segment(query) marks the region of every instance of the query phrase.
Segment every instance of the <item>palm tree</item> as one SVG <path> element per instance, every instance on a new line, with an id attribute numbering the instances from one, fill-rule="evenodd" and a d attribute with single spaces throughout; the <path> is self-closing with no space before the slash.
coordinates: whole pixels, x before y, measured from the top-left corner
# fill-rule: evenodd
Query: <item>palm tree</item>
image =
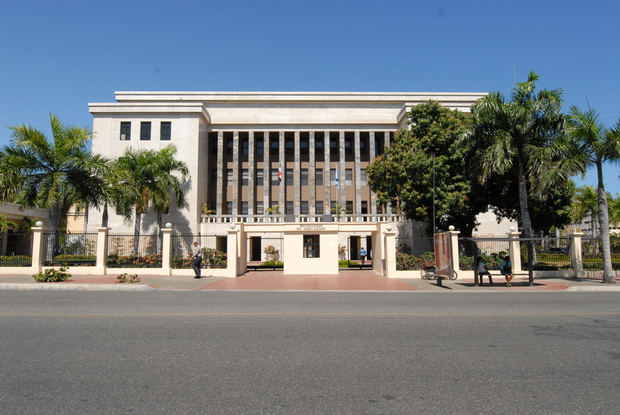
<path id="1" fill-rule="evenodd" d="M 153 207 L 157 216 L 157 221 L 160 232 L 162 227 L 162 212 L 168 209 L 172 199 L 171 195 L 173 192 L 177 206 L 181 208 L 186 207 L 187 203 L 185 199 L 184 183 L 188 170 L 184 162 L 175 160 L 176 148 L 170 145 L 160 151 L 148 150 L 127 150 L 124 155 L 117 160 L 120 177 L 127 187 L 135 189 L 134 197 L 125 201 L 125 206 L 132 206 L 135 213 L 134 232 L 134 254 L 137 254 L 141 227 L 142 215 L 148 211 L 149 207 Z M 180 178 L 174 174 L 181 174 Z"/>
<path id="2" fill-rule="evenodd" d="M 593 221 L 592 226 L 592 236 L 598 235 L 595 224 L 594 219 L 598 214 L 598 198 L 597 191 L 591 186 L 585 186 L 577 189 L 573 202 L 572 211 L 572 220 L 576 223 L 582 221 L 589 214 Z"/>
<path id="3" fill-rule="evenodd" d="M 27 125 L 12 127 L 12 144 L 0 148 L 0 194 L 23 206 L 34 206 L 48 209 L 51 238 L 48 242 L 50 247 L 55 250 L 59 225 L 62 217 L 71 202 L 75 201 L 78 195 L 84 192 L 95 177 L 89 167 L 91 156 L 87 146 L 92 133 L 86 128 L 63 126 L 56 116 L 50 114 L 51 129 L 53 138 L 51 143 L 40 130 Z"/>
<path id="4" fill-rule="evenodd" d="M 0 232 L 4 232 L 10 230 L 15 231 L 19 229 L 19 225 L 15 222 L 7 219 L 5 216 L 0 214 Z"/>
<path id="5" fill-rule="evenodd" d="M 535 92 L 535 84 L 539 76 L 530 71 L 527 81 L 516 85 L 511 95 L 511 99 L 507 100 L 498 92 L 493 92 L 476 103 L 473 107 L 473 125 L 466 138 L 473 141 L 475 146 L 481 149 L 481 172 L 479 176 L 481 183 L 487 182 L 492 175 L 511 175 L 518 187 L 519 205 L 520 216 L 525 238 L 533 237 L 528 195 L 535 195 L 539 198 L 544 198 L 544 192 L 556 183 L 569 178 L 576 170 L 573 159 L 567 156 L 570 147 L 566 145 L 564 117 L 561 112 L 561 90 L 544 90 Z M 530 267 L 536 261 L 533 246 L 529 242 L 528 251 Z"/>
<path id="6" fill-rule="evenodd" d="M 581 168 L 582 173 L 591 166 L 595 166 L 597 171 L 598 217 L 601 244 L 603 253 L 603 283 L 615 283 L 611 259 L 607 195 L 605 191 L 603 177 L 603 164 L 607 162 L 618 162 L 620 158 L 620 121 L 618 121 L 614 128 L 606 129 L 599 119 L 598 113 L 590 108 L 585 112 L 575 106 L 571 106 L 570 110 L 569 127 L 570 135 L 579 149 Z"/>

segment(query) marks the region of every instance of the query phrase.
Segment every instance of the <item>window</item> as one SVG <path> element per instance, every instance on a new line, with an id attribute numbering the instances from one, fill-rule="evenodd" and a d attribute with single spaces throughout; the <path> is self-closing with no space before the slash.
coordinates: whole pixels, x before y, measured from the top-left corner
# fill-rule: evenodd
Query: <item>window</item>
<path id="1" fill-rule="evenodd" d="M 345 153 L 347 154 L 351 154 L 353 153 L 352 146 L 353 148 L 352 138 L 348 137 L 346 137 L 345 140 Z"/>
<path id="2" fill-rule="evenodd" d="M 162 121 L 160 125 L 160 140 L 164 141 L 168 141 L 171 140 L 171 122 Z"/>
<path id="3" fill-rule="evenodd" d="M 227 169 L 227 183 L 228 185 L 232 185 L 233 181 L 233 170 L 231 169 Z"/>
<path id="4" fill-rule="evenodd" d="M 273 169 L 272 167 L 271 172 L 271 184 L 273 185 L 277 185 L 279 184 L 278 173 L 278 169 Z"/>
<path id="5" fill-rule="evenodd" d="M 241 140 L 242 150 L 242 154 L 244 155 L 248 155 L 249 147 L 249 142 L 247 139 L 243 139 Z"/>
<path id="6" fill-rule="evenodd" d="M 361 214 L 368 214 L 368 202 L 366 201 L 361 201 Z"/>
<path id="7" fill-rule="evenodd" d="M 345 185 L 352 185 L 352 169 L 345 169 Z"/>
<path id="8" fill-rule="evenodd" d="M 278 201 L 271 201 L 270 204 L 270 208 L 272 209 L 273 213 L 279 213 Z"/>
<path id="9" fill-rule="evenodd" d="M 226 202 L 226 214 L 228 214 L 228 215 L 232 214 L 232 202 L 230 201 L 228 202 Z"/>
<path id="10" fill-rule="evenodd" d="M 303 254 L 304 258 L 320 258 L 320 235 L 303 235 Z"/>
<path id="11" fill-rule="evenodd" d="M 323 213 L 323 202 L 321 201 L 315 201 L 315 214 L 320 215 L 324 214 Z"/>
<path id="12" fill-rule="evenodd" d="M 273 138 L 270 142 L 270 154 L 273 155 L 277 155 L 278 153 L 279 145 L 279 141 L 274 139 Z"/>
<path id="13" fill-rule="evenodd" d="M 308 140 L 302 139 L 300 141 L 300 149 L 301 154 L 307 154 L 308 152 L 309 142 L 307 141 Z"/>
<path id="14" fill-rule="evenodd" d="M 316 169 L 315 172 L 315 185 L 318 186 L 322 186 L 323 184 L 323 169 Z"/>
<path id="15" fill-rule="evenodd" d="M 330 184 L 333 186 L 337 185 L 336 184 L 336 169 L 330 169 Z"/>
<path id="16" fill-rule="evenodd" d="M 286 201 L 286 206 L 285 204 L 286 211 L 285 209 L 285 214 L 291 215 L 295 213 L 294 212 L 293 201 Z"/>
<path id="17" fill-rule="evenodd" d="M 259 186 L 263 186 L 264 171 L 261 169 L 260 169 L 256 171 L 256 185 Z"/>
<path id="18" fill-rule="evenodd" d="M 367 178 L 366 169 L 361 169 L 360 172 L 360 185 L 363 186 L 367 185 Z"/>
<path id="19" fill-rule="evenodd" d="M 335 201 L 331 201 L 330 204 L 330 212 L 333 214 L 337 214 L 337 202 Z"/>
<path id="20" fill-rule="evenodd" d="M 210 169 L 210 181 L 211 185 L 216 185 L 217 183 L 217 170 L 215 169 Z"/>
<path id="21" fill-rule="evenodd" d="M 353 202 L 351 201 L 346 201 L 346 214 L 353 214 Z"/>
<path id="22" fill-rule="evenodd" d="M 120 140 L 123 141 L 129 141 L 131 137 L 131 122 L 121 122 L 120 125 Z"/>
<path id="23" fill-rule="evenodd" d="M 286 178 L 285 178 L 287 186 L 288 185 L 293 185 L 293 169 L 286 169 Z"/>
<path id="24" fill-rule="evenodd" d="M 315 148 L 317 153 L 323 153 L 323 149 L 324 144 L 322 140 L 316 140 L 315 143 Z"/>
<path id="25" fill-rule="evenodd" d="M 141 140 L 150 140 L 151 138 L 151 122 L 141 122 L 140 139 Z"/>
<path id="26" fill-rule="evenodd" d="M 264 208 L 263 201 L 257 201 L 256 204 L 256 214 L 260 215 L 264 214 Z"/>
<path id="27" fill-rule="evenodd" d="M 301 178 L 300 176 L 301 185 L 308 185 L 308 169 L 301 169 L 300 174 Z"/>
<path id="28" fill-rule="evenodd" d="M 301 201 L 300 204 L 300 213 L 304 215 L 307 215 L 308 213 L 308 201 Z"/>
<path id="29" fill-rule="evenodd" d="M 226 153 L 227 155 L 231 155 L 233 152 L 233 141 L 231 138 L 227 138 L 229 139 L 226 139 Z"/>
<path id="30" fill-rule="evenodd" d="M 242 169 L 242 186 L 248 186 L 249 174 L 248 169 Z"/>
<path id="31" fill-rule="evenodd" d="M 264 141 L 262 140 L 258 140 L 256 143 L 256 151 L 257 155 L 263 155 L 264 151 Z"/>
<path id="32" fill-rule="evenodd" d="M 248 202 L 246 201 L 242 201 L 241 204 L 241 214 L 243 215 L 247 215 L 248 213 Z"/>
<path id="33" fill-rule="evenodd" d="M 293 154 L 294 142 L 292 138 L 288 138 L 286 139 L 285 140 L 285 150 L 286 154 Z"/>

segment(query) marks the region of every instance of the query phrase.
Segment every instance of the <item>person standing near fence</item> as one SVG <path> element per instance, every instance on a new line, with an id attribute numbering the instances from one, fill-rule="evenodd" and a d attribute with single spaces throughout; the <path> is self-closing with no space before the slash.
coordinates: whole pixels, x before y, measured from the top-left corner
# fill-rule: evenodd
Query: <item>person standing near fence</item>
<path id="1" fill-rule="evenodd" d="M 201 274 L 202 252 L 202 248 L 196 240 L 193 244 L 191 261 L 192 267 L 195 273 L 195 277 L 193 278 L 199 279 L 201 278 Z"/>
<path id="2" fill-rule="evenodd" d="M 506 285 L 507 287 L 511 287 L 511 281 L 513 278 L 510 256 L 506 255 L 501 265 L 500 271 L 505 277 L 506 281 Z"/>
<path id="3" fill-rule="evenodd" d="M 366 253 L 366 251 L 363 246 L 360 250 L 359 254 L 360 254 L 362 265 L 366 264 L 365 263 Z"/>

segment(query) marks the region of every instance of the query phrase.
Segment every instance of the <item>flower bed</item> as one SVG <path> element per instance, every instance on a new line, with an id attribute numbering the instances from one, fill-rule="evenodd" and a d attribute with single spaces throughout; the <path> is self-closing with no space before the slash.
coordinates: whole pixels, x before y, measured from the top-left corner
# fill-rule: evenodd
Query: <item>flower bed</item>
<path id="1" fill-rule="evenodd" d="M 32 261 L 30 256 L 20 255 L 10 256 L 0 256 L 0 267 L 27 267 L 31 266 Z"/>
<path id="2" fill-rule="evenodd" d="M 222 251 L 211 248 L 203 248 L 203 260 L 200 268 L 227 268 L 227 255 Z M 191 253 L 186 256 L 179 254 L 172 259 L 172 268 L 181 269 L 188 269 L 192 267 Z"/>
<path id="3" fill-rule="evenodd" d="M 95 255 L 82 255 L 62 254 L 54 257 L 52 261 L 46 261 L 44 265 L 49 266 L 63 266 L 67 267 L 70 266 L 96 266 L 96 259 Z"/>
<path id="4" fill-rule="evenodd" d="M 119 268 L 161 268 L 162 264 L 162 258 L 160 254 L 155 254 L 143 256 L 134 255 L 122 256 L 114 254 L 108 255 L 107 264 L 108 267 Z"/>

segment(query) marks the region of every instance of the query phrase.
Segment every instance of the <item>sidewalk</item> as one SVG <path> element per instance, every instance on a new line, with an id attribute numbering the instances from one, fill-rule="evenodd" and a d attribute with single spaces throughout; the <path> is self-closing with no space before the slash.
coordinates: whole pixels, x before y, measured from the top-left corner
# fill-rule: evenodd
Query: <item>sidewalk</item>
<path id="1" fill-rule="evenodd" d="M 285 275 L 280 271 L 261 271 L 249 272 L 238 278 L 225 278 L 205 277 L 198 279 L 188 276 L 164 276 L 139 274 L 140 282 L 118 284 L 116 276 L 86 275 L 74 276 L 69 281 L 56 283 L 36 283 L 31 276 L 0 275 L 0 289 L 32 290 L 36 289 L 87 290 L 127 290 L 131 291 L 152 290 L 197 290 L 282 291 L 307 291 L 412 292 L 416 291 L 431 292 L 516 292 L 539 291 L 620 291 L 620 284 L 604 285 L 598 280 L 576 280 L 557 278 L 547 278 L 534 280 L 534 286 L 529 286 L 527 279 L 519 278 L 513 280 L 512 287 L 506 287 L 503 282 L 497 281 L 490 287 L 487 282 L 482 286 L 474 286 L 474 279 L 462 279 L 443 281 L 443 287 L 437 287 L 437 282 L 418 279 L 388 279 L 369 271 L 354 271 L 348 270 L 332 276 L 294 275 Z"/>

